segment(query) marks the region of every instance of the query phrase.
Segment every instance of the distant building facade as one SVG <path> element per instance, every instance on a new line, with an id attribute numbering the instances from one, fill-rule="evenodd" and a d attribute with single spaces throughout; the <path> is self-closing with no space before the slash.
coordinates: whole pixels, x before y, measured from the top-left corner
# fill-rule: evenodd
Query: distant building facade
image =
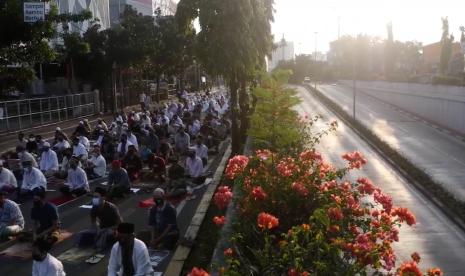
<path id="1" fill-rule="evenodd" d="M 132 7 L 139 13 L 146 16 L 154 16 L 157 10 L 160 9 L 161 15 L 174 15 L 176 11 L 177 5 L 173 0 L 109 0 L 110 14 L 110 20 L 112 26 L 119 23 L 120 19 L 120 14 L 122 14 L 124 10 L 127 5 Z"/>
<path id="2" fill-rule="evenodd" d="M 272 54 L 271 59 L 268 60 L 267 65 L 267 71 L 269 72 L 276 68 L 278 66 L 279 62 L 284 61 L 294 60 L 295 56 L 294 49 L 294 43 L 282 39 L 281 41 L 275 44 L 276 48 L 273 50 Z"/>
<path id="3" fill-rule="evenodd" d="M 432 44 L 426 45 L 423 48 L 422 61 L 423 64 L 422 73 L 432 75 L 439 74 L 441 50 L 441 42 L 437 42 Z M 455 75 L 459 73 L 463 72 L 463 55 L 461 51 L 461 46 L 459 42 L 454 42 L 452 45 L 452 50 L 451 59 L 449 62 L 449 66 L 448 73 L 451 75 Z"/>
<path id="4" fill-rule="evenodd" d="M 110 28 L 110 21 L 109 0 L 51 0 L 58 8 L 59 13 L 65 13 L 76 14 L 81 12 L 84 10 L 91 10 L 93 18 L 97 18 L 102 29 Z M 75 22 L 68 23 L 68 27 L 70 31 L 84 33 L 89 26 L 90 22 L 88 21 L 73 23 Z"/>

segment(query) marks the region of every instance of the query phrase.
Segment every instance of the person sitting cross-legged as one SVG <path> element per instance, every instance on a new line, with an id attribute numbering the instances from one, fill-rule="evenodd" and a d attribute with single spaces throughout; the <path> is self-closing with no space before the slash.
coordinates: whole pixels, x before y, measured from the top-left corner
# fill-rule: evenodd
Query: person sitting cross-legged
<path id="1" fill-rule="evenodd" d="M 134 233 L 135 229 L 134 224 L 128 223 L 120 223 L 117 229 L 117 238 L 118 242 L 114 244 L 112 248 L 108 266 L 108 276 L 127 275 L 139 275 L 144 276 L 153 274 L 153 269 L 150 261 L 150 257 L 146 245 L 140 240 L 136 238 Z"/>
<path id="2" fill-rule="evenodd" d="M 151 247 L 172 250 L 175 246 L 179 238 L 179 231 L 176 218 L 177 213 L 175 208 L 171 204 L 165 200 L 165 193 L 163 189 L 157 188 L 153 193 L 153 200 L 155 204 L 150 210 L 149 215 L 149 226 L 153 227 L 152 228 L 152 232 Z"/>
<path id="3" fill-rule="evenodd" d="M 51 244 L 53 244 L 58 240 L 59 236 L 59 221 L 58 212 L 56 206 L 53 204 L 45 201 L 45 191 L 39 191 L 34 194 L 33 199 L 33 206 L 31 210 L 31 218 L 34 223 L 34 233 L 33 231 L 34 240 L 39 237 L 44 239 Z"/>
<path id="4" fill-rule="evenodd" d="M 33 260 L 32 271 L 32 276 L 65 276 L 66 274 L 63 267 L 62 263 L 57 259 L 48 253 L 51 248 L 51 243 L 44 239 L 38 239 L 33 243 L 32 250 L 32 256 Z"/>
<path id="5" fill-rule="evenodd" d="M 0 239 L 5 239 L 10 237 L 16 235 L 23 230 L 24 226 L 24 219 L 21 211 L 19 205 L 15 202 L 6 198 L 7 193 L 0 191 Z"/>
<path id="6" fill-rule="evenodd" d="M 93 149 L 92 157 L 88 160 L 87 165 L 86 172 L 90 180 L 91 179 L 100 178 L 105 176 L 106 170 L 106 162 L 105 158 L 101 155 L 100 146 L 96 145 L 95 145 Z"/>
<path id="7" fill-rule="evenodd" d="M 109 194 L 109 198 L 122 197 L 130 192 L 130 182 L 128 174 L 125 169 L 121 167 L 121 160 L 114 160 L 112 163 L 112 167 L 109 173 L 108 178 Z"/>
<path id="8" fill-rule="evenodd" d="M 58 171 L 59 167 L 58 160 L 56 152 L 51 149 L 50 150 L 50 145 L 48 142 L 44 142 L 42 148 L 42 152 L 39 165 L 40 169 L 44 174 L 46 176 L 51 176 L 55 174 Z"/>
<path id="9" fill-rule="evenodd" d="M 135 146 L 134 145 L 130 145 L 126 154 L 122 160 L 122 165 L 126 170 L 129 176 L 129 178 L 131 182 L 139 180 L 142 168 L 143 162 L 142 164 L 142 160 L 138 154 Z"/>
<path id="10" fill-rule="evenodd" d="M 188 154 L 188 156 L 186 160 L 186 166 L 187 176 L 191 178 L 193 184 L 200 184 L 204 183 L 205 179 L 205 176 L 203 176 L 203 163 L 200 157 L 197 156 L 195 151 L 194 150 L 190 150 Z"/>
<path id="11" fill-rule="evenodd" d="M 3 191 L 9 193 L 14 191 L 17 187 L 17 181 L 13 173 L 13 172 L 6 168 L 4 168 L 4 161 L 0 159 L 0 191 Z"/>
<path id="12" fill-rule="evenodd" d="M 67 182 L 64 186 L 59 189 L 64 195 L 68 195 L 77 197 L 85 194 L 89 192 L 89 185 L 85 171 L 79 167 L 76 160 L 70 160 L 70 168 L 68 171 Z"/>
<path id="13" fill-rule="evenodd" d="M 19 193 L 22 196 L 32 196 L 35 191 L 41 190 L 45 191 L 47 186 L 47 181 L 43 173 L 37 168 L 33 166 L 31 161 L 23 161 L 22 165 L 24 169 L 23 178 L 21 186 Z"/>
<path id="14" fill-rule="evenodd" d="M 105 189 L 101 187 L 97 187 L 94 191 L 92 201 L 92 208 L 90 213 L 91 223 L 91 228 L 83 231 L 78 234 L 77 243 L 81 246 L 93 245 L 99 251 L 105 250 L 110 243 L 114 240 L 114 231 L 118 224 L 122 223 L 122 219 L 118 207 L 112 203 L 106 200 L 107 193 Z"/>

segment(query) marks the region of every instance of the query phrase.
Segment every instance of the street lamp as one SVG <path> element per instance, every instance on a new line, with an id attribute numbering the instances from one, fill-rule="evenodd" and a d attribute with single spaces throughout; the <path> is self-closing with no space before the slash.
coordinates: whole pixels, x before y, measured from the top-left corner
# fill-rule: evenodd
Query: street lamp
<path id="1" fill-rule="evenodd" d="M 356 96 L 357 92 L 356 88 L 357 70 L 356 66 L 357 58 L 357 46 L 356 44 L 354 45 L 353 60 L 353 118 L 355 121 L 356 117 Z M 354 43 L 355 43 L 357 42 L 358 38 L 354 38 L 356 39 Z"/>
<path id="2" fill-rule="evenodd" d="M 315 85 L 314 87 L 316 91 L 317 87 L 316 73 L 317 67 L 317 38 L 318 32 L 314 32 L 315 36 L 315 52 L 314 56 L 315 64 L 315 75 L 314 73 L 315 79 Z"/>

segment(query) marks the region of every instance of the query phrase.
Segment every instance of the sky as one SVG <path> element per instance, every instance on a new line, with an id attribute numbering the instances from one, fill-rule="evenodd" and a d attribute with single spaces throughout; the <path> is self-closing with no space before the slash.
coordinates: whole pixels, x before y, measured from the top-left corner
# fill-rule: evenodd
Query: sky
<path id="1" fill-rule="evenodd" d="M 286 40 L 294 42 L 295 54 L 315 52 L 315 43 L 318 51 L 329 51 L 329 43 L 338 38 L 338 20 L 340 24 L 340 36 L 347 35 L 364 34 L 376 36 L 383 38 L 387 38 L 386 24 L 392 21 L 394 39 L 402 41 L 417 40 L 425 45 L 439 41 L 442 33 L 442 26 L 441 17 L 449 16 L 449 31 L 455 35 L 455 41 L 460 40 L 459 26 L 465 25 L 465 0 L 459 0 L 372 0 L 275 0 L 275 22 L 271 25 L 276 41 L 281 39 L 284 34 Z"/>

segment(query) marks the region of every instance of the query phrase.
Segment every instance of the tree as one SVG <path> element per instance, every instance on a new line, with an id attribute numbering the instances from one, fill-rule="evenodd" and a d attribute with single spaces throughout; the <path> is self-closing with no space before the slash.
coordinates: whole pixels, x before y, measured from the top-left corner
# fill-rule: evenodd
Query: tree
<path id="1" fill-rule="evenodd" d="M 34 77 L 34 73 L 33 68 L 36 63 L 41 63 L 51 61 L 55 58 L 56 54 L 55 50 L 50 46 L 49 41 L 56 36 L 57 32 L 56 25 L 60 23 L 74 22 L 78 22 L 90 19 L 93 15 L 88 11 L 84 11 L 78 14 L 58 14 L 58 10 L 55 5 L 51 5 L 50 10 L 44 21 L 40 21 L 33 23 L 27 23 L 23 22 L 23 1 L 13 0 L 5 0 L 0 7 L 0 76 L 6 76 L 6 79 L 2 79 L 2 90 L 6 88 L 13 87 L 19 88 L 30 82 Z M 13 65 L 15 69 L 9 69 Z"/>
<path id="2" fill-rule="evenodd" d="M 229 84 L 232 131 L 232 152 L 237 154 L 240 150 L 241 136 L 245 136 L 244 129 L 241 130 L 238 116 L 242 108 L 246 109 L 248 95 L 246 86 L 258 66 L 263 64 L 265 56 L 271 51 L 272 39 L 270 23 L 273 19 L 273 0 L 258 0 L 254 1 L 246 0 L 227 1 L 205 0 L 181 0 L 178 5 L 176 16 L 180 26 L 184 29 L 191 25 L 194 19 L 199 18 L 200 31 L 197 35 L 197 55 L 204 66 L 213 75 L 223 75 Z M 240 121 L 245 121 L 247 117 L 242 117 Z M 248 110 L 244 110 L 246 114 L 248 116 Z"/>
<path id="3" fill-rule="evenodd" d="M 392 76 L 394 69 L 395 60 L 394 51 L 394 40 L 393 36 L 392 23 L 388 23 L 390 24 L 387 24 L 387 39 L 385 42 L 385 50 L 384 57 L 385 55 L 384 66 L 384 75 L 387 76 Z"/>
<path id="4" fill-rule="evenodd" d="M 448 18 L 446 18 L 448 17 L 442 18 L 442 29 L 443 31 L 441 41 L 441 45 L 440 66 L 440 71 L 443 75 L 447 73 L 447 71 L 452 54 L 452 44 L 454 40 L 454 36 L 452 35 L 449 36 L 449 27 Z"/>

